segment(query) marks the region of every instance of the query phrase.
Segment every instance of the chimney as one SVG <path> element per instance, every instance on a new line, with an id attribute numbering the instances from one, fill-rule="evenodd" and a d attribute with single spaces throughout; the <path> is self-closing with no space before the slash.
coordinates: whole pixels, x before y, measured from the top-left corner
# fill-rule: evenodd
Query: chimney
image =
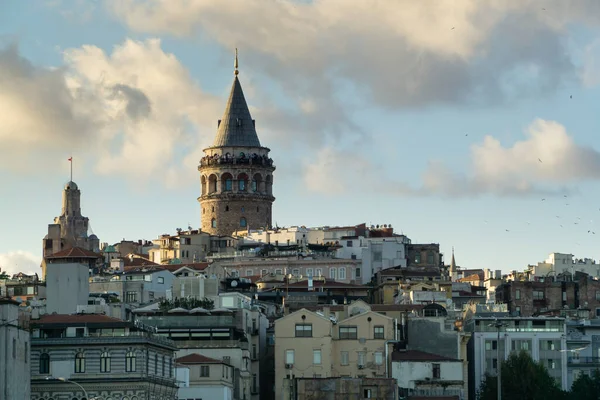
<path id="1" fill-rule="evenodd" d="M 330 312 L 330 307 L 328 306 L 324 306 L 323 309 L 323 313 L 326 318 L 329 318 L 330 316 L 331 310 Z"/>

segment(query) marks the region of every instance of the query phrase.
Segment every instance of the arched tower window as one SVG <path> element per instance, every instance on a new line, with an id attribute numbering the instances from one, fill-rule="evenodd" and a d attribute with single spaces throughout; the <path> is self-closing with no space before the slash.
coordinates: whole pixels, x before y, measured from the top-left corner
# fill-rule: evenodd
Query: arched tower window
<path id="1" fill-rule="evenodd" d="M 257 173 L 257 174 L 254 175 L 252 181 L 252 186 L 251 188 L 252 192 L 260 192 L 261 190 L 261 185 L 262 179 L 261 175 Z"/>
<path id="2" fill-rule="evenodd" d="M 227 173 L 223 174 L 221 179 L 222 187 L 222 191 L 232 191 L 233 189 L 233 178 L 231 174 L 230 173 Z"/>
<path id="3" fill-rule="evenodd" d="M 216 228 L 217 226 L 217 222 L 215 218 L 212 218 L 211 222 L 211 226 L 212 228 Z"/>
<path id="4" fill-rule="evenodd" d="M 203 175 L 201 178 L 201 194 L 203 195 L 207 194 L 207 181 L 205 176 Z"/>
<path id="5" fill-rule="evenodd" d="M 225 211 L 228 212 L 229 211 L 229 207 L 228 204 L 225 208 Z"/>
<path id="6" fill-rule="evenodd" d="M 238 191 L 243 192 L 247 191 L 248 183 L 248 175 L 244 173 L 238 175 Z"/>
<path id="7" fill-rule="evenodd" d="M 240 227 L 244 228 L 247 227 L 247 222 L 245 217 L 241 217 L 240 220 Z"/>

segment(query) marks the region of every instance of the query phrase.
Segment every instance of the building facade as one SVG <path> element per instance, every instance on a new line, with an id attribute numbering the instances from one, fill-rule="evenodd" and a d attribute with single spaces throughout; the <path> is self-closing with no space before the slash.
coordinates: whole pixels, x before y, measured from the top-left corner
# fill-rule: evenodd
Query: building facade
<path id="1" fill-rule="evenodd" d="M 195 353 L 176 359 L 177 367 L 177 381 L 179 382 L 178 397 L 179 400 L 194 400 L 203 398 L 219 400 L 233 400 L 233 386 L 234 372 L 233 368 L 221 359 L 215 359 Z"/>
<path id="2" fill-rule="evenodd" d="M 174 355 L 175 347 L 172 341 L 136 328 L 131 323 L 102 315 L 63 315 L 56 314 L 44 316 L 38 320 L 32 322 L 31 372 L 32 400 L 73 398 L 82 399 L 87 392 L 89 398 L 138 400 L 174 398 L 177 391 L 174 372 Z M 85 394 L 77 384 L 85 389 Z"/>
<path id="3" fill-rule="evenodd" d="M 30 399 L 30 337 L 29 333 L 25 328 L 24 320 L 19 317 L 19 303 L 10 299 L 0 298 L 0 399 Z"/>
<path id="4" fill-rule="evenodd" d="M 235 67 L 235 75 L 229 98 L 222 118 L 218 122 L 217 133 L 212 146 L 203 150 L 205 155 L 201 160 L 199 168 L 201 185 L 201 195 L 198 199 L 201 206 L 201 230 L 217 236 L 228 236 L 237 231 L 245 231 L 251 228 L 270 228 L 272 219 L 273 188 L 273 174 L 275 167 L 269 155 L 270 149 L 262 146 L 257 135 L 255 123 L 251 116 L 238 78 L 237 59 L 236 54 Z"/>
<path id="5" fill-rule="evenodd" d="M 567 369 L 566 334 L 565 319 L 554 317 L 550 318 L 540 317 L 481 317 L 475 316 L 464 321 L 464 331 L 471 333 L 467 349 L 469 368 L 469 398 L 473 399 L 482 382 L 485 372 L 496 376 L 498 365 L 498 352 L 501 359 L 505 360 L 511 352 L 518 352 L 522 350 L 528 352 L 535 361 L 541 363 L 547 368 L 549 373 L 564 390 L 568 390 Z M 498 331 L 495 325 L 496 321 L 502 324 L 500 331 L 500 339 L 498 342 Z"/>
<path id="6" fill-rule="evenodd" d="M 304 309 L 299 310 L 275 321 L 275 399 L 282 399 L 287 387 L 297 378 L 330 378 L 334 377 L 347 378 L 389 378 L 389 352 L 391 348 L 391 342 L 397 338 L 397 331 L 392 318 L 371 311 L 354 308 L 355 313 L 340 321 L 328 315 L 323 315 Z"/>

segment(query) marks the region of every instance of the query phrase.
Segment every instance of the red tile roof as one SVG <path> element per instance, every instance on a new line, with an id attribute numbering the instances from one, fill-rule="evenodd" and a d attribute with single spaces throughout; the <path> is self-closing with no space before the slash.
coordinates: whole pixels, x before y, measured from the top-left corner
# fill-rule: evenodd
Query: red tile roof
<path id="1" fill-rule="evenodd" d="M 224 363 L 223 361 L 204 356 L 197 353 L 193 353 L 176 359 L 175 362 L 182 364 L 196 364 L 217 363 Z"/>
<path id="2" fill-rule="evenodd" d="M 125 268 L 127 267 L 148 266 L 153 266 L 160 265 L 143 257 L 134 257 L 132 258 L 126 257 L 123 258 Z"/>
<path id="3" fill-rule="evenodd" d="M 98 314 L 47 314 L 42 316 L 37 320 L 31 320 L 32 324 L 38 325 L 43 324 L 84 324 L 121 323 L 129 324 L 128 322 L 120 319 Z"/>
<path id="4" fill-rule="evenodd" d="M 71 258 L 100 258 L 101 255 L 85 249 L 77 247 L 73 247 L 68 249 L 62 250 L 46 257 L 48 259 Z"/>
<path id="5" fill-rule="evenodd" d="M 429 353 L 424 352 L 416 350 L 407 350 L 405 351 L 397 351 L 392 353 L 392 361 L 448 361 L 459 361 L 459 360 L 435 354 Z"/>
<path id="6" fill-rule="evenodd" d="M 474 274 L 467 276 L 458 280 L 460 282 L 479 281 L 481 280 L 481 277 L 477 274 Z"/>

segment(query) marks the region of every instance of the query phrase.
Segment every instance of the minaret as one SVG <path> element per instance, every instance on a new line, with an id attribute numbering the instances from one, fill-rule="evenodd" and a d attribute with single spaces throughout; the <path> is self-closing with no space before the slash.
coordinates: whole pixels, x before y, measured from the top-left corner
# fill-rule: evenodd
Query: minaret
<path id="1" fill-rule="evenodd" d="M 234 63 L 234 79 L 222 119 L 218 121 L 217 133 L 212 146 L 203 150 L 205 154 L 200 163 L 201 196 L 197 199 L 201 205 L 201 222 L 202 230 L 215 235 L 228 236 L 238 231 L 271 227 L 272 218 L 272 204 L 275 199 L 272 194 L 273 174 L 275 167 L 269 156 L 270 149 L 261 145 L 255 127 L 255 122 L 252 118 L 245 99 L 239 79 L 237 48 Z"/>
<path id="2" fill-rule="evenodd" d="M 450 276 L 451 280 L 455 280 L 455 279 L 456 267 L 454 251 L 454 247 L 452 247 L 452 255 L 450 267 Z"/>

